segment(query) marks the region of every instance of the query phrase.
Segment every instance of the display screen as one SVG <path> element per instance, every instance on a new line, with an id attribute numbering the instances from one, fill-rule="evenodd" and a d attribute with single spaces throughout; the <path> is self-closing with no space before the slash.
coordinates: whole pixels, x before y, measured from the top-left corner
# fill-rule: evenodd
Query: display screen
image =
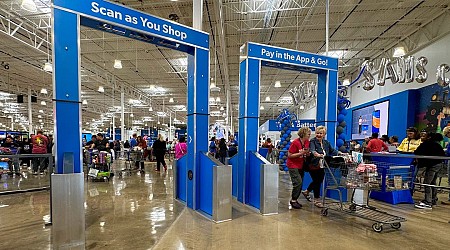
<path id="1" fill-rule="evenodd" d="M 382 102 L 372 105 L 365 107 L 359 109 L 353 110 L 352 117 L 352 139 L 359 140 L 371 136 L 372 133 L 379 133 L 380 136 L 388 133 L 388 119 L 389 105 L 389 101 Z"/>

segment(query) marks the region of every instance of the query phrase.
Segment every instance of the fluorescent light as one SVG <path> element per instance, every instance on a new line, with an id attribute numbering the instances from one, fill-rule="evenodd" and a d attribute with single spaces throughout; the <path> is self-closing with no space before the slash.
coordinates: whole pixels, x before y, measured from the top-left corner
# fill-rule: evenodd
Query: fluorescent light
<path id="1" fill-rule="evenodd" d="M 151 107 L 150 106 L 149 111 L 153 111 L 153 108 Z"/>
<path id="2" fill-rule="evenodd" d="M 118 69 L 122 69 L 122 64 L 121 60 L 115 59 L 114 64 L 114 68 Z"/>
<path id="3" fill-rule="evenodd" d="M 43 120 L 41 119 L 37 120 L 40 122 L 43 122 Z"/>
<path id="4" fill-rule="evenodd" d="M 130 117 L 134 117 L 134 114 L 132 113 L 131 112 Z"/>
<path id="5" fill-rule="evenodd" d="M 38 118 L 42 118 L 42 115 L 38 115 Z"/>
<path id="6" fill-rule="evenodd" d="M 405 55 L 406 55 L 406 51 L 404 47 L 401 46 L 399 47 L 394 48 L 393 58 L 394 57 L 401 57 Z"/>
<path id="7" fill-rule="evenodd" d="M 264 110 L 264 106 L 261 105 L 260 108 L 260 110 Z"/>
<path id="8" fill-rule="evenodd" d="M 221 98 L 219 97 L 217 97 L 215 101 L 218 103 L 221 102 Z"/>
<path id="9" fill-rule="evenodd" d="M 34 1 L 32 0 L 22 0 L 21 7 L 23 9 L 30 12 L 35 12 L 37 11 L 37 7 Z"/>
<path id="10" fill-rule="evenodd" d="M 41 101 L 40 104 L 44 106 L 46 105 L 46 102 L 45 101 Z"/>
<path id="11" fill-rule="evenodd" d="M 105 91 L 103 86 L 99 86 L 98 88 L 98 92 L 102 93 L 106 92 Z"/>
<path id="12" fill-rule="evenodd" d="M 301 105 L 300 108 L 301 110 L 305 109 L 304 105 Z"/>
<path id="13" fill-rule="evenodd" d="M 220 107 L 220 111 L 223 111 L 224 109 L 224 107 Z"/>
<path id="14" fill-rule="evenodd" d="M 267 102 L 271 101 L 270 96 L 267 96 L 265 99 L 266 103 Z"/>
<path id="15" fill-rule="evenodd" d="M 50 62 L 46 62 L 44 65 L 43 70 L 46 72 L 52 72 L 53 70 L 52 64 Z"/>
<path id="16" fill-rule="evenodd" d="M 40 110 L 37 112 L 42 113 L 43 113 L 43 110 Z"/>
<path id="17" fill-rule="evenodd" d="M 43 88 L 40 90 L 41 95 L 42 94 L 48 94 L 47 89 Z"/>
<path id="18" fill-rule="evenodd" d="M 170 98 L 169 101 L 169 103 L 173 103 L 174 102 L 173 98 Z"/>
<path id="19" fill-rule="evenodd" d="M 160 124 L 160 121 L 158 121 L 157 124 Z"/>
<path id="20" fill-rule="evenodd" d="M 274 87 L 276 88 L 280 88 L 281 86 L 281 82 L 280 81 L 276 81 Z"/>
<path id="21" fill-rule="evenodd" d="M 348 79 L 344 79 L 343 84 L 343 86 L 349 86 L 350 84 L 350 80 Z"/>
<path id="22" fill-rule="evenodd" d="M 88 104 L 87 100 L 83 100 L 82 103 L 83 105 L 87 105 Z"/>
<path id="23" fill-rule="evenodd" d="M 216 88 L 216 85 L 213 81 L 210 85 L 210 89 L 215 88 Z"/>

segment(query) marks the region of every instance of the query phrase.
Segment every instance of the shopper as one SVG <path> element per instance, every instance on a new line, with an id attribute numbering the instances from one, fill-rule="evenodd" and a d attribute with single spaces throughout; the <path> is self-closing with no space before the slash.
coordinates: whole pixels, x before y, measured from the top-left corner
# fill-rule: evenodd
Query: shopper
<path id="1" fill-rule="evenodd" d="M 130 148 L 133 148 L 137 146 L 138 144 L 137 138 L 137 134 L 135 133 L 133 133 L 132 138 L 130 140 Z"/>
<path id="2" fill-rule="evenodd" d="M 378 133 L 372 133 L 371 139 L 368 144 L 366 148 L 366 151 L 370 153 L 374 153 L 384 151 L 388 151 L 388 147 L 387 146 L 382 140 L 378 138 Z"/>
<path id="3" fill-rule="evenodd" d="M 48 138 L 44 136 L 42 131 L 41 130 L 37 131 L 37 135 L 32 136 L 32 154 L 46 154 L 47 152 Z M 39 171 L 41 175 L 45 173 L 43 171 L 44 169 L 45 157 L 34 157 L 33 160 L 33 173 L 34 175 L 38 174 L 38 170 Z"/>
<path id="4" fill-rule="evenodd" d="M 166 142 L 161 134 L 158 134 L 158 139 L 154 142 L 152 147 L 153 149 L 153 154 L 155 155 L 157 162 L 157 166 L 155 170 L 159 172 L 160 170 L 160 165 L 162 164 L 164 168 L 165 171 L 167 171 L 167 167 L 164 158 L 166 151 Z"/>
<path id="5" fill-rule="evenodd" d="M 319 207 L 323 207 L 323 205 L 320 201 L 320 190 L 323 180 L 325 173 L 323 167 L 323 162 L 326 157 L 334 156 L 338 155 L 338 151 L 331 146 L 330 142 L 325 139 L 326 131 L 326 126 L 317 126 L 315 133 L 315 138 L 311 139 L 309 147 L 311 152 L 314 157 L 312 159 L 309 168 L 309 172 L 311 176 L 312 180 L 311 184 L 308 186 L 307 190 L 302 192 L 305 197 L 309 197 L 311 190 L 314 194 L 314 202 L 315 206 Z"/>
<path id="6" fill-rule="evenodd" d="M 179 159 L 187 153 L 187 148 L 186 139 L 183 135 L 175 146 L 175 157 L 177 160 Z"/>
<path id="7" fill-rule="evenodd" d="M 212 137 L 210 141 L 209 148 L 209 152 L 211 156 L 215 157 L 217 152 L 216 138 L 214 137 Z"/>
<path id="8" fill-rule="evenodd" d="M 389 139 L 389 144 L 392 146 L 398 147 L 400 145 L 398 141 L 398 137 L 394 135 L 395 136 L 391 136 Z"/>
<path id="9" fill-rule="evenodd" d="M 19 149 L 19 145 L 16 143 L 14 141 L 10 134 L 5 139 L 1 145 L 1 147 L 6 148 L 8 148 L 9 151 L 8 154 L 16 154 Z M 9 171 L 9 175 L 13 175 L 15 173 L 16 175 L 20 175 L 20 171 L 19 166 L 14 163 L 13 163 L 11 159 L 8 160 Z"/>
<path id="10" fill-rule="evenodd" d="M 88 149 L 93 149 L 95 147 L 95 143 L 97 139 L 96 136 L 97 135 L 93 135 L 92 134 L 91 139 L 90 141 L 86 143 L 85 148 Z"/>
<path id="11" fill-rule="evenodd" d="M 448 178 L 447 176 L 448 187 L 450 187 L 450 160 L 447 160 L 447 166 Z M 445 137 L 450 138 L 450 126 L 448 126 L 443 129 L 443 133 Z M 446 156 L 450 157 L 450 143 L 448 143 L 446 149 L 445 154 L 446 152 Z M 446 202 L 442 201 L 441 203 L 444 205 L 450 205 L 450 193 L 449 191 L 448 201 Z"/>
<path id="12" fill-rule="evenodd" d="M 31 154 L 32 152 L 32 148 L 31 139 L 24 138 L 22 142 L 19 144 L 20 150 L 20 154 Z M 21 164 L 26 164 L 28 169 L 30 167 L 30 163 L 32 159 L 33 158 L 21 158 L 22 161 Z"/>
<path id="13" fill-rule="evenodd" d="M 227 157 L 227 153 L 228 149 L 226 143 L 225 138 L 221 138 L 219 141 L 218 149 L 219 161 L 223 164 L 225 164 L 225 158 Z"/>
<path id="14" fill-rule="evenodd" d="M 404 153 L 413 153 L 421 143 L 420 136 L 418 132 L 417 128 L 413 127 L 409 127 L 406 132 L 407 132 L 407 136 L 401 143 L 398 147 L 397 150 Z"/>
<path id="15" fill-rule="evenodd" d="M 235 139 L 234 135 L 230 135 L 228 143 L 228 157 L 230 157 L 230 158 L 237 154 L 238 143 Z"/>
<path id="16" fill-rule="evenodd" d="M 380 139 L 382 141 L 387 145 L 388 143 L 389 145 L 389 136 L 387 135 L 382 135 Z"/>
<path id="17" fill-rule="evenodd" d="M 302 187 L 302 182 L 304 174 L 304 169 L 303 169 L 306 157 L 310 155 L 310 151 L 309 149 L 310 143 L 309 138 L 310 140 L 311 130 L 307 127 L 303 127 L 298 130 L 298 134 L 299 138 L 294 140 L 291 144 L 288 151 L 287 165 L 292 183 L 293 188 L 291 196 L 290 204 L 292 208 L 299 209 L 303 206 L 297 202 L 300 195 Z M 308 200 L 309 196 L 305 196 Z"/>
<path id="18" fill-rule="evenodd" d="M 105 138 L 104 137 L 102 133 L 98 133 L 96 137 L 98 137 L 97 138 L 94 144 L 95 146 L 93 147 L 99 151 L 109 151 L 109 143 L 107 139 Z"/>
<path id="19" fill-rule="evenodd" d="M 440 134 L 432 132 L 429 132 L 422 136 L 423 141 L 417 148 L 414 152 L 416 155 L 427 156 L 446 156 L 439 142 L 443 140 L 443 136 Z M 442 167 L 442 160 L 428 159 L 418 159 L 418 168 L 424 168 L 425 170 L 423 184 L 430 185 L 436 185 L 438 174 Z M 437 189 L 425 185 L 425 198 L 420 203 L 415 205 L 416 208 L 423 209 L 432 209 L 432 205 L 436 205 L 437 201 Z"/>
<path id="20" fill-rule="evenodd" d="M 267 160 L 272 163 L 273 161 L 273 150 L 274 146 L 271 141 L 271 138 L 267 138 L 265 142 L 263 143 L 262 148 L 266 148 L 268 149 L 266 157 Z"/>
<path id="21" fill-rule="evenodd" d="M 350 143 L 350 151 L 353 152 L 353 151 L 356 152 L 360 152 L 361 147 L 359 143 L 355 140 L 352 140 Z"/>

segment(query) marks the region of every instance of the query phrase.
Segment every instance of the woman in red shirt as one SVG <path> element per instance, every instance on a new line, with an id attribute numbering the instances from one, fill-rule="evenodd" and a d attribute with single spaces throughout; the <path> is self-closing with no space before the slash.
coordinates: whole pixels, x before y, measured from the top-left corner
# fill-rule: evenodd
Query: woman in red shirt
<path id="1" fill-rule="evenodd" d="M 309 146 L 309 139 L 311 135 L 311 130 L 307 127 L 301 127 L 298 131 L 299 138 L 294 140 L 291 144 L 288 151 L 287 167 L 288 167 L 293 187 L 291 199 L 290 203 L 292 207 L 299 210 L 302 206 L 297 200 L 300 195 L 302 186 L 302 178 L 304 174 L 303 168 L 303 164 L 306 156 L 310 155 Z"/>

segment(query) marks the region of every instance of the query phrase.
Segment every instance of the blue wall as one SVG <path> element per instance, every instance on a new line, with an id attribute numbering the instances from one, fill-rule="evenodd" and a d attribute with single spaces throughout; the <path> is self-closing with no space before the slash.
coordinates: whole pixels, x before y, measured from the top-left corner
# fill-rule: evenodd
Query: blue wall
<path id="1" fill-rule="evenodd" d="M 417 97 L 417 90 L 407 90 L 402 92 L 392 95 L 370 102 L 357 106 L 353 107 L 349 109 L 345 119 L 347 125 L 345 129 L 346 140 L 351 140 L 351 136 L 352 116 L 353 110 L 358 109 L 378 103 L 386 101 L 389 101 L 389 112 L 388 131 L 388 135 L 391 136 L 395 135 L 399 137 L 399 140 L 402 140 L 406 135 L 406 129 L 411 126 L 414 126 L 415 121 L 416 107 L 418 102 Z"/>

